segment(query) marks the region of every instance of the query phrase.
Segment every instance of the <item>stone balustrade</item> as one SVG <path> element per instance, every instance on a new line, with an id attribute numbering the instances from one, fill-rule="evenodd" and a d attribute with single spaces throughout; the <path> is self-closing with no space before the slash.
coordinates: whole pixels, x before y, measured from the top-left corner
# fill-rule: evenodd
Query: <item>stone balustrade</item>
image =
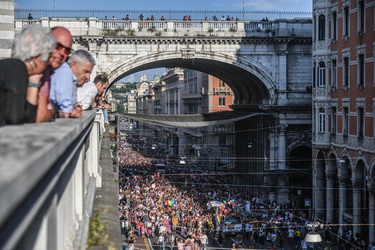
<path id="1" fill-rule="evenodd" d="M 213 36 L 236 37 L 253 36 L 258 37 L 281 36 L 290 36 L 311 37 L 312 33 L 312 29 L 308 32 L 305 26 L 313 28 L 311 19 L 281 19 L 273 21 L 262 21 L 258 22 L 242 21 L 175 21 L 171 20 L 165 21 L 145 21 L 133 20 L 129 21 L 119 20 L 102 20 L 93 17 L 87 18 L 48 18 L 47 17 L 34 20 L 29 20 L 15 19 L 15 32 L 20 31 L 25 25 L 29 25 L 33 23 L 40 23 L 44 26 L 48 27 L 61 26 L 67 27 L 71 31 L 74 36 L 88 35 L 97 36 L 118 36 L 123 37 L 130 36 L 166 36 L 170 37 L 177 36 Z"/>
<path id="2" fill-rule="evenodd" d="M 88 234 L 89 220 L 92 210 L 96 188 L 101 186 L 101 169 L 99 165 L 100 146 L 103 129 L 103 120 L 101 112 L 91 111 L 85 111 L 82 119 L 59 119 L 55 122 L 47 123 L 6 126 L 0 128 L 0 227 L 0 249 L 36 249 L 40 250 L 55 249 L 85 249 Z"/>

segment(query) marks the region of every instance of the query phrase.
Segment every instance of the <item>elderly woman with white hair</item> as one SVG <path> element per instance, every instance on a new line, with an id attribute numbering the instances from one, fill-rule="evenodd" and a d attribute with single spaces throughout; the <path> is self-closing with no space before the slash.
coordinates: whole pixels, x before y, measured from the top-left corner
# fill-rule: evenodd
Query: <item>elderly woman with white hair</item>
<path id="1" fill-rule="evenodd" d="M 47 67 L 50 55 L 56 44 L 56 39 L 49 28 L 43 27 L 40 25 L 36 24 L 25 27 L 14 39 L 12 50 L 12 58 L 0 60 L 0 126 L 11 124 L 18 124 L 35 122 L 38 98 L 38 92 L 41 85 L 42 72 Z"/>

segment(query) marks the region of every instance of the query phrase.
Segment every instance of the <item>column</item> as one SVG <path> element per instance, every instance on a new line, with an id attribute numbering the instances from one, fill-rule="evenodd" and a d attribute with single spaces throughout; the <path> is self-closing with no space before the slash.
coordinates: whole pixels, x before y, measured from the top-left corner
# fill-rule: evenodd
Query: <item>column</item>
<path id="1" fill-rule="evenodd" d="M 167 90 L 166 93 L 166 113 L 169 114 L 170 114 L 170 106 L 169 108 L 170 97 L 169 90 Z"/>
<path id="2" fill-rule="evenodd" d="M 340 223 L 339 230 L 339 236 L 343 236 L 343 225 L 342 227 L 343 221 L 343 215 L 345 211 L 346 205 L 346 188 L 347 178 L 346 176 L 344 177 L 340 177 L 339 180 L 339 225 Z"/>
<path id="3" fill-rule="evenodd" d="M 286 169 L 286 137 L 285 133 L 286 129 L 286 125 L 281 125 L 278 141 L 278 169 Z"/>
<path id="4" fill-rule="evenodd" d="M 360 222 L 361 224 L 361 184 L 364 184 L 362 183 L 357 181 L 353 181 L 353 235 L 355 235 L 357 233 L 361 233 Z"/>
<path id="5" fill-rule="evenodd" d="M 369 212 L 368 210 L 369 216 L 369 242 L 374 242 L 375 240 L 375 225 L 374 227 L 375 221 L 375 185 L 368 184 L 369 196 Z"/>
<path id="6" fill-rule="evenodd" d="M 177 107 L 177 101 L 178 103 L 177 96 L 177 88 L 175 88 L 174 91 L 174 104 L 173 102 L 174 108 L 174 114 L 178 114 Z"/>
<path id="7" fill-rule="evenodd" d="M 287 57 L 288 49 L 286 44 L 279 44 L 277 50 L 277 55 L 278 61 L 277 70 L 276 75 L 277 73 L 278 87 L 278 104 L 283 105 L 287 104 L 288 100 L 286 91 L 287 89 Z"/>
<path id="8" fill-rule="evenodd" d="M 177 112 L 176 114 L 180 115 L 181 113 L 181 89 L 179 88 L 176 90 L 178 91 L 177 94 L 178 97 L 177 102 L 178 100 Z"/>
<path id="9" fill-rule="evenodd" d="M 323 176 L 317 175 L 316 172 L 317 172 L 315 168 L 315 172 L 314 198 L 315 220 L 318 219 L 323 219 L 325 210 L 323 209 L 324 205 L 324 188 L 323 190 L 324 184 L 324 180 Z M 315 166 L 316 169 L 319 166 Z"/>
<path id="10" fill-rule="evenodd" d="M 334 175 L 327 175 L 326 182 L 326 223 L 332 223 L 333 221 L 333 200 L 334 200 L 333 193 L 333 181 Z"/>

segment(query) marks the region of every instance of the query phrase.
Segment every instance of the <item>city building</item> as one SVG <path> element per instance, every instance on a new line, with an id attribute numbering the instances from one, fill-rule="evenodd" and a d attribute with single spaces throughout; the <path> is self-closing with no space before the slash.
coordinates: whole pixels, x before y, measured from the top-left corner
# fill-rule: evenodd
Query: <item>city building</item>
<path id="1" fill-rule="evenodd" d="M 114 88 L 119 89 L 125 87 L 125 83 L 123 82 L 117 82 L 113 84 Z"/>
<path id="2" fill-rule="evenodd" d="M 319 219 L 326 223 L 338 225 L 338 235 L 343 236 L 350 229 L 355 236 L 358 232 L 368 243 L 375 241 L 375 170 L 374 115 L 375 99 L 374 76 L 374 44 L 375 40 L 374 23 L 375 0 L 320 0 L 313 2 L 313 119 L 313 177 L 314 195 L 313 200 L 314 218 Z"/>
<path id="3" fill-rule="evenodd" d="M 136 94 L 137 96 L 136 90 L 131 90 L 131 91 L 125 94 L 126 102 L 124 104 L 124 109 L 126 113 L 136 114 L 137 110 L 136 103 Z"/>
<path id="4" fill-rule="evenodd" d="M 183 114 L 184 106 L 181 98 L 184 93 L 184 76 L 182 68 L 172 68 L 162 76 L 162 81 L 165 82 L 165 114 L 174 115 L 178 115 Z"/>
<path id="5" fill-rule="evenodd" d="M 150 115 L 154 113 L 154 92 L 153 85 L 160 81 L 160 77 L 156 74 L 155 76 L 154 74 L 154 78 L 152 81 L 148 81 L 147 77 L 148 76 L 144 75 L 140 78 L 140 82 L 137 85 L 137 95 L 136 99 L 137 109 L 137 114 L 148 114 Z"/>

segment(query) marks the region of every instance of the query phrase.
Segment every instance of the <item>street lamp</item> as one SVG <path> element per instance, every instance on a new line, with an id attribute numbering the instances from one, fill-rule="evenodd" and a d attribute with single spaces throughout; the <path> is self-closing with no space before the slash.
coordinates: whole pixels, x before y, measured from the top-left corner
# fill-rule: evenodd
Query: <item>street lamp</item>
<path id="1" fill-rule="evenodd" d="M 322 239 L 320 233 L 316 231 L 315 230 L 319 227 L 323 228 L 323 224 L 321 224 L 318 222 L 313 222 L 315 223 L 311 223 L 307 224 L 307 226 L 310 230 L 310 232 L 306 234 L 304 241 L 308 242 L 309 243 L 313 243 L 314 245 L 314 249 L 316 249 L 316 245 L 315 244 L 322 241 Z"/>

